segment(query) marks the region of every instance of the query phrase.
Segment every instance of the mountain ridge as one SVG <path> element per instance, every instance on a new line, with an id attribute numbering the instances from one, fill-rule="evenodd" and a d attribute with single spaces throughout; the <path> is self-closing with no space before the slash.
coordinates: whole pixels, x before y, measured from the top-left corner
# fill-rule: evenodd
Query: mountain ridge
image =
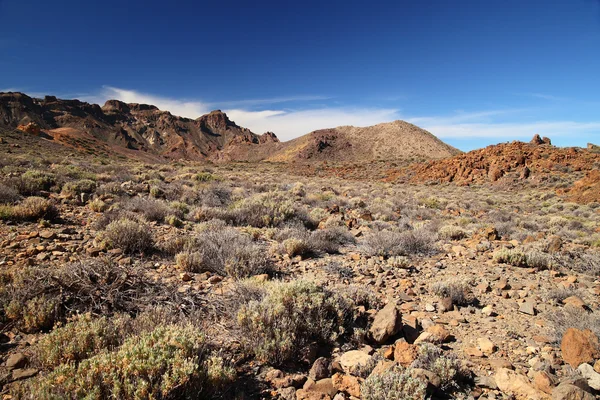
<path id="1" fill-rule="evenodd" d="M 453 156 L 462 152 L 443 142 L 432 134 L 410 123 L 399 120 L 366 127 L 343 126 L 317 130 L 286 142 L 280 142 L 275 133 L 269 132 L 260 135 L 238 125 L 219 109 L 194 119 L 176 116 L 153 105 L 109 100 L 102 106 L 77 100 L 63 100 L 53 96 L 35 98 L 19 92 L 0 93 L 0 124 L 38 134 L 44 133 L 45 137 L 75 148 L 83 142 L 88 146 L 111 147 L 117 152 L 124 152 L 134 157 L 140 153 L 170 159 L 206 160 L 218 162 L 237 161 L 305 162 L 310 161 L 323 161 L 358 162 L 374 160 L 416 159 L 421 160 L 439 159 Z"/>

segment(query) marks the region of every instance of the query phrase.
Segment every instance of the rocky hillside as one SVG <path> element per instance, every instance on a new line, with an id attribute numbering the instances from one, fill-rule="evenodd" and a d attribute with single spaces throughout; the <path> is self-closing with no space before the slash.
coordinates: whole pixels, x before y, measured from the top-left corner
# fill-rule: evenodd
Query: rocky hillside
<path id="1" fill-rule="evenodd" d="M 283 144 L 269 159 L 273 161 L 290 161 L 305 160 L 318 161 L 355 162 L 377 160 L 426 160 L 447 158 L 461 153 L 460 151 L 446 144 L 430 133 L 412 124 L 399 120 L 388 123 L 383 123 L 368 127 L 341 126 L 336 128 L 318 130 Z"/>
<path id="2" fill-rule="evenodd" d="M 237 148 L 242 156 L 250 151 L 244 147 L 256 147 L 269 142 L 279 142 L 271 132 L 261 136 L 235 124 L 222 112 L 218 110 L 194 119 L 178 117 L 151 105 L 141 104 L 128 104 L 115 100 L 109 100 L 102 107 L 77 100 L 61 100 L 49 95 L 42 99 L 33 98 L 21 93 L 0 93 L 0 125 L 16 128 L 35 134 L 42 134 L 46 137 L 74 148 L 86 150 L 108 146 L 120 152 L 125 149 L 169 158 L 199 160 L 228 160 L 235 159 Z"/>
<path id="3" fill-rule="evenodd" d="M 524 179 L 528 178 L 534 174 L 565 173 L 591 170 L 600 166 L 600 154 L 587 149 L 577 148 L 561 148 L 553 146 L 548 138 L 541 138 L 537 135 L 528 143 L 517 141 L 490 146 L 446 159 L 418 165 L 413 168 L 412 182 L 451 182 L 464 185 L 474 183 L 495 182 L 508 175 L 515 175 Z"/>

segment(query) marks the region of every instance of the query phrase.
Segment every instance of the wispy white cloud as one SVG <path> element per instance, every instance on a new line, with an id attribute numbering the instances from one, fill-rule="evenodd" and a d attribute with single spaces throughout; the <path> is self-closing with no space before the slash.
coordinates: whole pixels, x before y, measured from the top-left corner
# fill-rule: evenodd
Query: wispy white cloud
<path id="1" fill-rule="evenodd" d="M 291 96 L 272 99 L 244 100 L 219 103 L 226 106 L 220 107 L 237 123 L 248 128 L 257 133 L 271 131 L 275 132 L 281 140 L 289 140 L 315 130 L 343 125 L 367 126 L 399 119 L 403 119 L 420 126 L 443 139 L 489 139 L 494 142 L 529 138 L 536 133 L 552 137 L 575 135 L 591 135 L 600 134 L 600 122 L 592 121 L 585 122 L 564 120 L 537 120 L 529 116 L 529 112 L 536 110 L 529 108 L 512 108 L 485 110 L 472 112 L 458 111 L 453 114 L 412 117 L 401 113 L 398 108 L 376 108 L 372 107 L 320 106 L 307 109 L 283 109 L 272 108 L 260 110 L 248 109 L 257 105 L 282 103 L 286 101 L 319 100 L 321 96 Z M 86 101 L 101 103 L 109 99 L 117 99 L 129 103 L 142 103 L 153 104 L 176 115 L 195 118 L 206 113 L 215 108 L 215 103 L 192 100 L 179 100 L 113 87 L 106 86 L 98 95 L 82 97 Z"/>
<path id="2" fill-rule="evenodd" d="M 228 102 L 229 104 L 238 106 L 229 108 L 222 107 L 223 111 L 238 124 L 258 133 L 269 131 L 275 132 L 281 140 L 289 140 L 318 129 L 347 125 L 367 126 L 382 122 L 399 119 L 399 109 L 382 109 L 351 107 L 325 107 L 305 110 L 283 109 L 264 110 L 256 111 L 246 109 L 240 105 L 255 105 L 261 102 L 276 102 L 324 99 L 320 96 L 291 96 L 274 99 L 265 99 Z M 110 86 L 105 86 L 98 94 L 90 96 L 81 96 L 82 100 L 101 104 L 110 99 L 116 99 L 128 103 L 139 103 L 152 104 L 163 110 L 169 111 L 173 114 L 190 118 L 196 118 L 214 109 L 218 105 L 214 103 L 173 99 Z"/>
<path id="3" fill-rule="evenodd" d="M 517 95 L 522 96 L 530 97 L 547 100 L 556 101 L 568 101 L 569 99 L 565 97 L 557 96 L 548 94 L 540 93 L 517 93 Z"/>
<path id="4" fill-rule="evenodd" d="M 421 126 L 441 138 L 465 139 L 486 138 L 501 140 L 520 140 L 529 139 L 535 134 L 552 137 L 588 134 L 586 135 L 600 134 L 600 122 L 555 121 L 533 121 L 535 122 L 513 123 L 470 123 L 464 124 L 460 123 L 456 124 L 426 124 Z"/>
<path id="5" fill-rule="evenodd" d="M 303 102 L 310 101 L 327 100 L 332 98 L 328 96 L 321 96 L 317 95 L 313 96 L 306 96 L 299 96 L 279 97 L 260 99 L 251 99 L 216 102 L 212 103 L 213 105 L 223 107 L 244 107 L 265 105 L 269 105 L 293 102 Z"/>

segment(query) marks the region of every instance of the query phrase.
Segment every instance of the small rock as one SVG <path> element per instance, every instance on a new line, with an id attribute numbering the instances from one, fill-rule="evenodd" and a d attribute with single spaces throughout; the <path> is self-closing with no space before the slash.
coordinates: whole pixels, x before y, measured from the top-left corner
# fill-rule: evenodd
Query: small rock
<path id="1" fill-rule="evenodd" d="M 581 374 L 587 381 L 588 385 L 592 388 L 596 390 L 600 390 L 600 374 L 596 372 L 592 366 L 586 363 L 582 363 L 577 369 Z"/>
<path id="2" fill-rule="evenodd" d="M 535 316 L 536 315 L 534 302 L 530 300 L 527 300 L 519 305 L 519 312 L 529 315 Z"/>
<path id="3" fill-rule="evenodd" d="M 350 395 L 355 397 L 360 398 L 360 382 L 357 378 L 353 376 L 337 373 L 333 375 L 332 380 L 333 385 L 336 389 L 340 391 L 345 392 Z"/>
<path id="4" fill-rule="evenodd" d="M 450 338 L 450 333 L 441 325 L 435 325 L 429 327 L 422 333 L 419 336 L 414 342 L 414 344 L 419 344 L 424 342 L 436 344 L 441 344 L 447 342 Z"/>
<path id="5" fill-rule="evenodd" d="M 39 372 L 38 369 L 33 368 L 29 368 L 27 369 L 14 369 L 12 372 L 12 378 L 13 380 L 17 380 L 29 378 L 34 376 Z"/>
<path id="6" fill-rule="evenodd" d="M 9 356 L 6 362 L 6 367 L 10 369 L 16 369 L 21 368 L 25 366 L 27 362 L 27 360 L 26 356 L 22 353 L 16 353 Z"/>
<path id="7" fill-rule="evenodd" d="M 575 328 L 568 328 L 561 341 L 561 350 L 563 359 L 573 367 L 575 368 L 584 363 L 593 363 L 596 359 L 600 358 L 600 348 L 598 339 L 594 333 L 590 330 L 579 330 Z"/>
<path id="8" fill-rule="evenodd" d="M 536 389 L 548 394 L 552 394 L 552 390 L 556 385 L 556 379 L 557 378 L 545 371 L 537 371 L 534 376 L 533 382 Z"/>
<path id="9" fill-rule="evenodd" d="M 331 372 L 329 362 L 326 358 L 320 357 L 314 362 L 309 372 L 309 377 L 315 381 L 325 378 L 329 376 Z"/>
<path id="10" fill-rule="evenodd" d="M 566 383 L 562 383 L 552 390 L 552 400 L 594 400 L 595 397 L 574 384 Z"/>
<path id="11" fill-rule="evenodd" d="M 407 367 L 415 361 L 418 356 L 418 348 L 416 345 L 410 344 L 404 341 L 399 341 L 395 344 L 394 355 L 394 360 L 401 365 Z"/>
<path id="12" fill-rule="evenodd" d="M 496 345 L 488 338 L 478 338 L 477 341 L 479 349 L 481 350 L 484 355 L 489 356 L 493 354 L 497 349 Z"/>
<path id="13" fill-rule="evenodd" d="M 348 374 L 354 374 L 359 367 L 367 364 L 371 359 L 370 355 L 362 351 L 357 350 L 353 350 L 345 353 L 340 357 L 339 362 L 344 372 Z"/>
<path id="14" fill-rule="evenodd" d="M 534 388 L 526 377 L 514 371 L 505 368 L 501 368 L 497 372 L 494 378 L 497 385 L 502 392 L 515 395 L 519 399 L 543 400 L 550 399 L 548 395 Z"/>
<path id="15" fill-rule="evenodd" d="M 376 314 L 369 331 L 374 343 L 381 344 L 388 340 L 391 337 L 399 332 L 402 328 L 402 316 L 395 302 L 390 302 Z"/>

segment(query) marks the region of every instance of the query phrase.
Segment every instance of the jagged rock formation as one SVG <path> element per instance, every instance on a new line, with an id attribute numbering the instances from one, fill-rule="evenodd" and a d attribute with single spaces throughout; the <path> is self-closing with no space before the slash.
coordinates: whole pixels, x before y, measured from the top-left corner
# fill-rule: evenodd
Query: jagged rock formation
<path id="1" fill-rule="evenodd" d="M 32 133 L 39 134 L 40 129 L 59 142 L 75 147 L 82 143 L 101 146 L 106 145 L 149 153 L 169 158 L 180 158 L 196 160 L 209 159 L 228 159 L 236 153 L 231 148 L 279 142 L 277 137 L 271 132 L 261 136 L 235 124 L 221 111 L 217 110 L 196 119 L 177 117 L 152 105 L 140 104 L 127 104 L 117 100 L 108 100 L 103 107 L 75 100 L 60 100 L 52 96 L 47 96 L 43 99 L 36 99 L 20 93 L 0 93 L 0 124 Z"/>

